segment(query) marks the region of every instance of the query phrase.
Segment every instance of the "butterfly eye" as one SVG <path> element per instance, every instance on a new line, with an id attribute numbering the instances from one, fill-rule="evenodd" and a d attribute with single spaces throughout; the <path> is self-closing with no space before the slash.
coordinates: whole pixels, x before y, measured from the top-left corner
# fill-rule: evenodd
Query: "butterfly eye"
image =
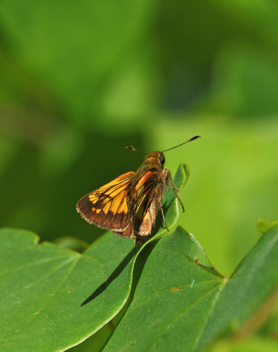
<path id="1" fill-rule="evenodd" d="M 165 158 L 163 154 L 161 153 L 159 157 L 159 160 L 163 166 L 164 162 L 165 164 Z"/>

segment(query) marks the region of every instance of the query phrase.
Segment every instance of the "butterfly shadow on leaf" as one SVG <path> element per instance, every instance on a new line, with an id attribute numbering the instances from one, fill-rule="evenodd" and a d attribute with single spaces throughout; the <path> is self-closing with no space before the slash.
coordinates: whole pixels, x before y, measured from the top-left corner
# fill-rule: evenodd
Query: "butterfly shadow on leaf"
<path id="1" fill-rule="evenodd" d="M 156 239 L 152 241 L 151 240 L 149 244 L 148 245 L 144 247 L 140 253 L 140 255 L 136 261 L 134 268 L 132 285 L 128 300 L 125 306 L 122 311 L 122 315 L 118 321 L 116 326 L 114 327 L 109 336 L 107 340 L 100 350 L 102 352 L 105 348 L 105 347 L 109 342 L 109 341 L 113 335 L 117 326 L 121 323 L 121 321 L 125 315 L 126 309 L 127 311 L 134 297 L 135 291 L 143 271 L 145 265 L 148 259 L 156 245 L 159 240 L 160 239 Z M 161 221 L 163 221 L 162 218 L 161 216 Z"/>
<path id="2" fill-rule="evenodd" d="M 135 246 L 125 257 L 112 273 L 103 284 L 102 284 L 84 301 L 81 305 L 82 307 L 93 300 L 105 291 L 110 284 L 119 276 L 124 269 L 134 257 L 138 252 L 141 248 L 139 246 Z"/>
<path id="3" fill-rule="evenodd" d="M 142 246 L 137 245 L 130 251 L 116 268 L 103 284 L 101 284 L 84 302 L 80 305 L 83 306 L 87 304 L 96 298 L 105 291 L 110 284 L 119 276 L 124 269 L 136 255 L 141 249 Z M 161 214 L 158 218 L 157 226 L 155 226 L 153 233 L 156 234 L 161 228 L 163 222 Z M 153 244 L 151 247 L 153 248 Z M 155 243 L 157 242 L 156 240 Z"/>
<path id="4" fill-rule="evenodd" d="M 124 269 L 136 255 L 140 250 L 142 246 L 138 245 L 137 245 L 130 251 L 116 268 L 103 284 L 101 284 L 84 302 L 80 305 L 83 306 L 87 304 L 93 300 L 105 291 L 110 284 L 119 276 Z M 166 230 L 162 217 L 161 213 L 160 211 L 157 217 L 157 221 L 152 233 L 151 237 L 152 237 L 162 230 Z M 165 214 L 167 214 L 167 211 L 171 204 L 167 204 L 164 209 L 165 209 Z M 154 241 L 154 242 L 151 247 L 151 251 L 152 250 L 154 246 L 157 241 Z M 149 237 L 145 239 L 149 239 L 150 237 Z"/>

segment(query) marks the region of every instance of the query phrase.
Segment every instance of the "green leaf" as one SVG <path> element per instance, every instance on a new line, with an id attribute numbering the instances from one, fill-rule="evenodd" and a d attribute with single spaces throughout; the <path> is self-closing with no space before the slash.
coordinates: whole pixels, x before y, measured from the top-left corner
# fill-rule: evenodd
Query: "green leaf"
<path id="1" fill-rule="evenodd" d="M 147 246 L 139 257 L 136 263 L 133 298 L 127 312 L 113 334 L 104 351 L 147 351 L 191 351 L 203 328 L 213 308 L 216 298 L 224 285 L 224 279 L 213 270 L 202 248 L 193 237 L 179 226 L 175 232 L 165 237 L 154 246 Z M 204 264 L 209 264 L 208 268 Z"/>
<path id="2" fill-rule="evenodd" d="M 137 260 L 135 270 L 135 279 L 130 306 L 105 348 L 105 352 L 114 351 L 199 351 L 209 343 L 232 323 L 242 324 L 268 296 L 278 283 L 278 234 L 277 227 L 265 234 L 240 264 L 229 281 L 213 270 L 202 248 L 191 234 L 179 227 L 176 231 L 162 239 L 155 247 L 151 245 L 147 246 Z"/>
<path id="3" fill-rule="evenodd" d="M 107 233 L 98 240 L 82 255 L 49 243 L 38 244 L 38 237 L 28 231 L 3 229 L 0 233 L 1 248 L 0 257 L 1 276 L 0 285 L 2 299 L 0 308 L 1 320 L 1 349 L 14 351 L 19 350 L 19 345 L 21 351 L 61 351 L 81 341 L 99 329 L 120 310 L 128 297 L 129 289 L 128 285 L 122 284 L 129 280 L 129 272 L 124 269 L 121 273 L 102 294 L 98 296 L 88 304 L 81 306 L 84 301 L 98 288 L 104 283 L 114 270 L 123 260 L 128 252 L 134 248 L 134 242 L 127 239 L 121 239 L 111 233 Z"/>
<path id="4" fill-rule="evenodd" d="M 120 238 L 112 233 L 107 233 L 97 240 L 82 254 L 47 243 L 40 244 L 39 239 L 35 234 L 23 230 L 1 229 L 0 234 L 0 288 L 2 296 L 0 311 L 1 318 L 0 327 L 0 349 L 14 351 L 62 351 L 81 342 L 102 327 L 119 312 L 129 297 L 132 282 L 134 262 L 136 258 L 135 254 L 144 247 L 135 246 L 134 241 L 127 238 Z M 178 215 L 178 209 L 174 193 L 170 190 L 165 199 L 165 215 L 168 227 L 172 227 L 177 219 Z M 176 186 L 181 188 L 185 182 L 186 174 L 186 166 L 181 164 L 174 179 Z M 158 218 L 155 232 L 156 238 L 166 231 L 163 222 Z"/>
<path id="5" fill-rule="evenodd" d="M 57 238 L 53 243 L 60 247 L 69 249 L 79 253 L 85 252 L 84 251 L 88 246 L 89 245 L 85 242 L 77 238 L 69 236 L 65 236 L 63 237 Z"/>
<path id="6" fill-rule="evenodd" d="M 278 282 L 278 274 L 277 270 L 278 264 L 278 226 L 276 226 L 262 236 L 258 242 L 254 247 L 242 261 L 237 268 L 231 277 L 222 293 L 219 297 L 218 301 L 210 317 L 198 342 L 197 347 L 200 348 L 206 345 L 217 335 L 231 324 L 234 326 L 238 326 L 245 322 L 256 309 L 266 300 L 276 287 Z"/>

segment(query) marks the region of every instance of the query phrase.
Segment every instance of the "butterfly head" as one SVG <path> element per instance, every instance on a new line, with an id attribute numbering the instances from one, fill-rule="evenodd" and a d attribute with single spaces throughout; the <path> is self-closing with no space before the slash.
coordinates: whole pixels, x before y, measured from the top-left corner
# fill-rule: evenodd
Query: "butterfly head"
<path id="1" fill-rule="evenodd" d="M 164 165 L 165 161 L 165 157 L 163 152 L 162 152 L 156 151 L 158 152 L 152 152 L 148 153 L 145 157 L 145 159 L 144 163 L 149 162 L 157 164 L 162 167 Z"/>

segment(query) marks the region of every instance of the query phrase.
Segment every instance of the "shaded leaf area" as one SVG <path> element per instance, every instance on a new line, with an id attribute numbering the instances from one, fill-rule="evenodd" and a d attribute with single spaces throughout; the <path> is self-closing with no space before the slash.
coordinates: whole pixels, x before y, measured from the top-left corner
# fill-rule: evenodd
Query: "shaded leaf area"
<path id="1" fill-rule="evenodd" d="M 240 264 L 228 282 L 213 269 L 199 243 L 182 228 L 178 227 L 175 232 L 163 238 L 153 249 L 146 246 L 135 265 L 135 278 L 130 306 L 104 349 L 105 352 L 116 351 L 199 351 L 210 343 L 218 334 L 226 329 L 234 322 L 242 323 L 252 314 L 274 289 L 278 282 L 278 232 L 276 227 L 265 234 Z"/>
<path id="2" fill-rule="evenodd" d="M 82 254 L 47 243 L 40 244 L 39 239 L 35 234 L 23 230 L 1 229 L 0 234 L 0 289 L 2 296 L 0 311 L 1 318 L 0 327 L 0 349 L 14 351 L 62 351 L 81 342 L 102 327 L 120 311 L 130 294 L 135 256 L 143 247 L 135 246 L 134 241 L 127 238 L 120 238 L 112 233 L 107 233 L 96 241 Z M 168 227 L 172 227 L 178 218 L 178 209 L 174 194 L 171 190 L 165 198 L 165 215 Z M 184 185 L 186 178 L 186 166 L 181 164 L 174 179 L 175 184 L 180 188 Z M 164 225 L 158 218 L 156 230 L 156 238 L 166 231 Z"/>

